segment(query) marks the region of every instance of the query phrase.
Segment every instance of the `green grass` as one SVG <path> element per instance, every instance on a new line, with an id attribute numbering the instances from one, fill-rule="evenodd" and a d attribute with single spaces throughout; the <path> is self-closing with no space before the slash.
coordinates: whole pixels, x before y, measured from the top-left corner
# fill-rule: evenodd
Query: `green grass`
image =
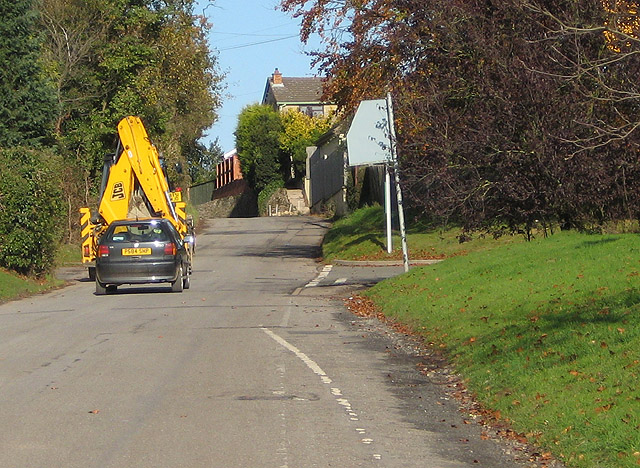
<path id="1" fill-rule="evenodd" d="M 393 236 L 392 243 L 394 248 L 391 254 L 387 254 L 386 247 L 386 236 L 383 207 L 374 206 L 358 210 L 350 216 L 337 221 L 325 237 L 323 245 L 323 254 L 325 261 L 344 260 L 395 260 L 402 259 L 401 240 L 397 230 Z M 485 250 L 504 245 L 522 243 L 525 239 L 521 236 L 504 236 L 496 241 L 490 236 L 477 235 L 471 240 L 461 244 L 459 240 L 460 230 L 452 229 L 429 229 L 408 221 L 408 242 L 409 258 L 414 259 L 440 259 L 458 255 L 464 255 L 470 252 Z"/>
<path id="2" fill-rule="evenodd" d="M 59 266 L 72 265 L 81 263 L 82 259 L 81 254 L 81 248 L 79 243 L 77 244 L 64 244 L 59 247 L 56 258 L 56 264 Z"/>
<path id="3" fill-rule="evenodd" d="M 33 279 L 24 277 L 8 271 L 0 269 L 0 303 L 48 290 L 61 284 L 62 283 L 51 276 L 48 276 L 40 280 Z"/>
<path id="4" fill-rule="evenodd" d="M 409 273 L 377 285 L 366 293 L 381 309 L 386 316 L 408 324 L 435 347 L 442 347 L 465 378 L 469 387 L 487 407 L 497 411 L 518 431 L 522 432 L 571 466 L 580 467 L 631 467 L 640 464 L 640 392 L 638 386 L 640 367 L 640 239 L 637 235 L 590 235 L 562 232 L 547 238 L 472 252 L 465 256 L 456 256 L 433 266 L 412 269 Z"/>
<path id="5" fill-rule="evenodd" d="M 193 220 L 193 226 L 197 226 L 200 220 L 200 217 L 199 212 L 196 206 L 192 205 L 191 203 L 187 203 L 186 210 L 186 214 L 192 216 Z"/>
<path id="6" fill-rule="evenodd" d="M 64 282 L 58 279 L 52 274 L 48 274 L 41 278 L 29 278 L 4 269 L 0 269 L 0 303 L 12 300 L 53 289 L 62 285 Z M 80 249 L 79 245 L 65 244 L 60 246 L 56 256 L 56 266 L 80 265 L 81 261 Z"/>

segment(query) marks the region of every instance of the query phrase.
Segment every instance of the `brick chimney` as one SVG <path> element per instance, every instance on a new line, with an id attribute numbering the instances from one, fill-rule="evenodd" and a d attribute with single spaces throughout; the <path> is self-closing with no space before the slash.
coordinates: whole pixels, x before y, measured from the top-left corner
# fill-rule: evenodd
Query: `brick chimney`
<path id="1" fill-rule="evenodd" d="M 272 76 L 272 84 L 275 85 L 279 85 L 279 86 L 283 85 L 282 75 L 278 69 L 279 68 L 276 68 Z"/>

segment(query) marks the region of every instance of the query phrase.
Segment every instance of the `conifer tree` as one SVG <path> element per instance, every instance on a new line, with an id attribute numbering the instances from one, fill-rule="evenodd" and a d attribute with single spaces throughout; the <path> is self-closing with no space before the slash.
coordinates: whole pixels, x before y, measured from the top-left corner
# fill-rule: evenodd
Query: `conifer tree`
<path id="1" fill-rule="evenodd" d="M 38 17 L 32 0 L 0 0 L 0 62 L 2 66 L 0 70 L 0 147 L 9 147 L 18 145 L 35 146 L 45 144 L 51 139 L 53 119 L 55 114 L 55 99 L 52 88 L 44 73 L 40 61 L 40 41 L 36 26 Z"/>

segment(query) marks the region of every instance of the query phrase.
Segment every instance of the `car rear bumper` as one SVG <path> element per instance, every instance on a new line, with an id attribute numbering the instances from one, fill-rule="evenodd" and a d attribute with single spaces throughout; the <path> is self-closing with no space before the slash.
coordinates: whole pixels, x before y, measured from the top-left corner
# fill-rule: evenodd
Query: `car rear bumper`
<path id="1" fill-rule="evenodd" d="M 98 263 L 96 267 L 96 279 L 101 283 L 106 285 L 156 283 L 173 282 L 177 280 L 179 269 L 175 262 L 152 262 L 136 264 L 129 263 L 125 264 L 110 263 L 104 264 Z"/>

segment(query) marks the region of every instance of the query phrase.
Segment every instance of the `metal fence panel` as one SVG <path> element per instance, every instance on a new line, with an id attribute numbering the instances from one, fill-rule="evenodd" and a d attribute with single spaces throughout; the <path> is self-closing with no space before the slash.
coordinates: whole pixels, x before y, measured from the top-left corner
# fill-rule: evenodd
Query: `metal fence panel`
<path id="1" fill-rule="evenodd" d="M 211 181 L 192 186 L 189 191 L 190 202 L 195 206 L 211 201 L 213 193 L 216 187 L 216 180 L 211 180 Z"/>

